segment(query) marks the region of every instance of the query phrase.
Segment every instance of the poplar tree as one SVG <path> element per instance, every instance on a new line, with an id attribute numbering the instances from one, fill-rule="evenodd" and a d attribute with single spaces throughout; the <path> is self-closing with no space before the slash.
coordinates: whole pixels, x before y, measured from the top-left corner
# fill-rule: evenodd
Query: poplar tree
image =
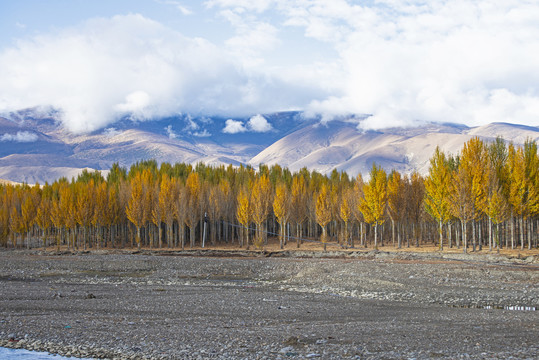
<path id="1" fill-rule="evenodd" d="M 415 170 L 411 175 L 409 180 L 406 185 L 406 211 L 408 220 L 411 222 L 416 243 L 416 247 L 419 247 L 419 239 L 423 236 L 420 225 L 424 215 L 424 205 L 425 189 L 423 177 Z"/>
<path id="2" fill-rule="evenodd" d="M 180 239 L 182 251 L 185 247 L 185 228 L 187 221 L 187 213 L 189 197 L 187 188 L 179 181 L 175 181 L 175 191 L 176 195 L 175 199 L 173 203 L 174 209 L 174 215 L 175 219 L 178 224 L 178 235 Z"/>
<path id="3" fill-rule="evenodd" d="M 291 216 L 292 220 L 296 225 L 296 233 L 297 247 L 299 249 L 302 235 L 302 225 L 307 219 L 309 211 L 307 203 L 307 191 L 305 177 L 300 174 L 296 174 L 293 178 L 292 182 L 291 193 L 291 199 L 292 207 Z"/>
<path id="4" fill-rule="evenodd" d="M 43 197 L 37 210 L 36 215 L 35 221 L 37 226 L 42 230 L 42 236 L 43 246 L 45 249 L 46 245 L 47 231 L 52 226 L 51 215 L 52 207 L 51 203 L 51 199 L 47 197 Z"/>
<path id="5" fill-rule="evenodd" d="M 164 186 L 168 186 L 163 183 L 167 181 L 164 178 L 168 176 L 165 174 L 162 178 L 160 184 L 155 184 L 153 189 L 154 193 L 151 213 L 151 220 L 153 224 L 157 227 L 158 235 L 158 248 L 162 249 L 162 236 L 161 225 L 163 221 L 165 212 L 166 212 L 164 198 Z"/>
<path id="6" fill-rule="evenodd" d="M 526 215 L 528 195 L 526 172 L 526 167 L 523 148 L 515 149 L 511 143 L 509 147 L 508 161 L 510 177 L 509 200 L 512 211 L 511 216 L 512 248 L 514 248 L 514 216 L 517 215 L 520 226 L 520 236 L 521 250 L 524 246 L 523 229 L 523 220 Z"/>
<path id="7" fill-rule="evenodd" d="M 327 225 L 331 220 L 332 211 L 331 210 L 331 202 L 330 195 L 328 192 L 328 186 L 324 182 L 321 186 L 320 190 L 315 196 L 315 200 L 316 208 L 315 206 L 316 220 L 317 222 L 322 229 L 322 233 L 321 240 L 324 247 L 324 251 L 326 251 L 327 241 L 328 243 L 327 234 Z"/>
<path id="8" fill-rule="evenodd" d="M 443 226 L 450 218 L 450 200 L 449 202 L 450 186 L 451 182 L 449 166 L 444 153 L 437 146 L 434 154 L 430 161 L 429 175 L 425 178 L 425 205 L 427 212 L 439 223 L 439 246 L 440 250 L 443 250 Z"/>
<path id="9" fill-rule="evenodd" d="M 195 235 L 196 227 L 198 223 L 199 215 L 199 205 L 200 185 L 200 181 L 199 176 L 197 172 L 191 172 L 187 178 L 185 187 L 186 193 L 185 192 L 186 197 L 185 201 L 187 206 L 186 211 L 186 216 L 185 218 L 186 224 L 189 228 L 190 238 L 190 246 L 191 248 L 195 246 Z"/>
<path id="10" fill-rule="evenodd" d="M 501 137 L 497 137 L 495 141 L 489 144 L 487 148 L 488 156 L 488 166 L 487 170 L 488 184 L 487 207 L 486 211 L 489 221 L 489 248 L 491 251 L 493 246 L 492 231 L 494 225 L 494 241 L 497 247 L 498 253 L 501 245 L 499 238 L 499 228 L 501 223 L 507 220 L 509 208 L 508 202 L 509 192 L 509 177 L 507 173 L 507 167 L 508 151 L 505 143 Z"/>
<path id="11" fill-rule="evenodd" d="M 88 231 L 94 215 L 94 182 L 93 179 L 85 183 L 79 182 L 74 185 L 75 203 L 74 220 L 83 228 L 84 236 L 84 248 L 85 250 L 89 242 L 88 235 Z"/>
<path id="12" fill-rule="evenodd" d="M 112 215 L 109 210 L 109 206 L 108 189 L 107 185 L 104 181 L 97 184 L 94 190 L 94 194 L 95 200 L 94 205 L 94 209 L 91 223 L 97 233 L 97 246 L 101 247 L 103 242 L 105 238 L 104 233 L 106 227 L 110 226 L 112 219 L 111 220 Z"/>
<path id="13" fill-rule="evenodd" d="M 375 231 L 374 234 L 374 248 L 378 249 L 378 226 L 383 224 L 387 203 L 387 179 L 386 172 L 380 167 L 373 163 L 373 166 L 370 172 L 370 178 L 368 183 L 364 184 L 363 191 L 363 198 L 360 204 L 361 211 L 366 221 L 374 226 Z"/>
<path id="14" fill-rule="evenodd" d="M 467 172 L 468 170 L 463 167 L 459 167 L 454 177 L 453 176 L 450 197 L 450 201 L 452 214 L 460 220 L 462 229 L 463 245 L 464 253 L 466 253 L 468 244 L 467 237 L 467 224 L 473 217 L 473 198 L 471 184 L 469 180 L 470 176 Z"/>
<path id="15" fill-rule="evenodd" d="M 473 251 L 476 251 L 477 242 L 475 221 L 479 220 L 485 212 L 488 204 L 488 196 L 487 157 L 486 146 L 478 137 L 474 137 L 464 144 L 460 159 L 459 168 L 462 168 L 466 171 L 462 173 L 468 176 L 466 180 L 470 189 L 471 201 L 471 207 L 473 239 Z"/>
<path id="16" fill-rule="evenodd" d="M 279 222 L 280 228 L 280 248 L 283 249 L 284 245 L 286 231 L 286 227 L 288 220 L 290 216 L 290 194 L 287 187 L 285 183 L 281 183 L 277 185 L 275 192 L 275 197 L 273 203 L 273 207 L 274 213 Z"/>
<path id="17" fill-rule="evenodd" d="M 240 189 L 237 198 L 236 217 L 238 221 L 242 226 L 242 235 L 240 235 L 240 247 L 243 247 L 244 243 L 244 236 L 245 238 L 245 244 L 248 250 L 249 248 L 249 226 L 251 218 L 250 213 L 250 200 L 249 193 L 247 189 Z"/>
<path id="18" fill-rule="evenodd" d="M 538 186 L 539 182 L 539 159 L 537 143 L 531 139 L 527 139 L 524 144 L 523 151 L 524 151 L 525 171 L 526 193 L 525 214 L 527 218 L 532 216 L 538 213 L 539 203 L 539 190 Z M 531 238 L 531 227 L 528 231 L 528 249 L 531 250 L 532 243 Z"/>
<path id="19" fill-rule="evenodd" d="M 349 187 L 342 191 L 339 210 L 339 216 L 342 221 L 344 225 L 343 234 L 343 242 L 345 243 L 345 247 L 349 247 L 349 223 L 352 217 L 352 213 L 353 201 L 351 204 L 351 200 L 353 196 L 353 189 Z"/>
<path id="20" fill-rule="evenodd" d="M 137 172 L 131 180 L 130 185 L 131 193 L 126 209 L 125 208 L 126 215 L 130 222 L 135 226 L 136 230 L 136 240 L 137 246 L 140 250 L 141 244 L 141 228 L 144 224 L 144 204 L 143 199 L 144 199 L 143 176 L 142 172 Z"/>
<path id="21" fill-rule="evenodd" d="M 267 219 L 271 204 L 271 185 L 267 175 L 260 175 L 255 181 L 251 193 L 251 200 L 252 218 L 256 226 L 257 237 L 256 238 L 255 245 L 259 248 L 261 248 L 264 242 L 264 237 L 262 234 L 264 230 L 263 225 L 266 220 Z"/>
<path id="22" fill-rule="evenodd" d="M 363 246 L 364 244 L 364 222 L 365 220 L 361 210 L 364 197 L 363 191 L 364 185 L 363 179 L 361 175 L 362 174 L 358 174 L 354 181 L 352 193 L 353 194 L 350 199 L 352 213 L 359 225 L 359 229 L 360 245 Z M 353 236 L 352 238 L 352 247 L 354 247 Z"/>
<path id="23" fill-rule="evenodd" d="M 406 200 L 405 197 L 405 182 L 398 171 L 393 170 L 388 177 L 387 194 L 388 192 L 388 204 L 387 209 L 392 225 L 392 240 L 394 246 L 395 240 L 395 223 L 397 223 L 397 227 L 400 228 L 400 223 L 405 213 Z M 397 247 L 401 249 L 401 235 L 399 230 L 397 230 L 398 243 Z"/>
<path id="24" fill-rule="evenodd" d="M 30 248 L 31 232 L 35 220 L 37 207 L 40 204 L 36 204 L 31 194 L 27 193 L 22 202 L 21 207 L 20 225 L 19 227 L 21 232 L 26 234 L 26 245 L 28 250 Z"/>

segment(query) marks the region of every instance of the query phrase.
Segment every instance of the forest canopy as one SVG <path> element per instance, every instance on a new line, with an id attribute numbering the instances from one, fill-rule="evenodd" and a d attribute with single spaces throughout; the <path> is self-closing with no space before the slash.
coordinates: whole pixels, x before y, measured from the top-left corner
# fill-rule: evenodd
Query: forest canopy
<path id="1" fill-rule="evenodd" d="M 409 175 L 392 170 L 388 173 L 375 163 L 365 180 L 360 174 L 354 178 L 335 170 L 327 176 L 304 168 L 294 173 L 277 165 L 260 165 L 258 171 L 249 166 L 217 166 L 159 163 L 153 160 L 136 162 L 128 170 L 114 163 L 107 176 L 85 170 L 75 179 L 60 178 L 52 184 L 18 185 L 0 184 L 0 245 L 7 247 L 63 246 L 74 249 L 113 247 L 183 248 L 204 245 L 235 244 L 239 247 L 263 248 L 271 235 L 278 236 L 281 249 L 289 242 L 298 247 L 305 241 L 316 241 L 346 248 L 358 246 L 405 246 L 434 243 L 443 250 L 444 246 L 462 248 L 464 252 L 487 246 L 491 249 L 538 247 L 539 203 L 539 160 L 536 141 L 528 140 L 522 147 L 509 144 L 499 137 L 491 143 L 472 137 L 458 155 L 448 154 L 437 148 L 430 160 L 429 173 L 424 177 L 415 171 Z"/>

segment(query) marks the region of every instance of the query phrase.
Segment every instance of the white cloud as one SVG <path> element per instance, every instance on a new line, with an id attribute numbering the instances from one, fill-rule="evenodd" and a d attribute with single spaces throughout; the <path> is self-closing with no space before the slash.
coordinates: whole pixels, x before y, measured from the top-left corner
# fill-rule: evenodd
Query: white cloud
<path id="1" fill-rule="evenodd" d="M 426 121 L 455 122 L 477 125 L 498 121 L 526 123 L 539 126 L 539 7 L 514 1 L 494 5 L 488 1 L 466 2 L 451 0 L 426 3 L 422 1 L 398 2 L 379 2 L 391 7 L 390 14 L 387 7 L 360 8 L 351 5 L 340 17 L 347 26 L 345 31 L 338 27 L 344 39 L 337 45 L 347 79 L 342 84 L 344 95 L 330 97 L 322 101 L 313 101 L 309 107 L 311 111 L 331 115 L 350 113 L 373 115 L 359 126 L 365 129 L 416 125 Z M 346 13 L 366 20 L 351 24 Z"/>
<path id="2" fill-rule="evenodd" d="M 419 0 L 402 1 L 382 0 L 361 3 L 344 0 L 280 0 L 253 2 L 257 5 L 248 6 L 244 0 L 212 0 L 211 4 L 225 11 L 240 11 L 243 17 L 255 16 L 254 21 L 272 12 L 278 12 L 282 18 L 281 23 L 290 28 L 303 30 L 304 36 L 334 46 L 338 58 L 328 60 L 324 68 L 340 67 L 340 71 L 300 73 L 284 69 L 284 72 L 331 93 L 324 98 L 314 98 L 305 108 L 309 114 L 321 114 L 324 119 L 346 114 L 372 114 L 360 126 L 364 128 L 416 125 L 426 121 L 455 122 L 478 125 L 496 121 L 514 122 L 539 126 L 539 4 L 527 1 L 509 0 L 503 2 L 448 0 L 429 1 Z M 289 30 L 280 28 L 279 33 L 288 34 Z M 313 64 L 300 64 L 308 68 Z"/>
<path id="3" fill-rule="evenodd" d="M 191 116 L 188 116 L 186 117 L 187 125 L 184 129 L 186 131 L 190 131 L 188 132 L 194 131 L 199 129 L 199 125 L 193 120 Z"/>
<path id="4" fill-rule="evenodd" d="M 15 134 L 12 134 L 6 133 L 1 136 L 0 137 L 0 142 L 12 141 L 15 142 L 24 142 L 22 143 L 30 142 L 34 142 L 38 140 L 38 136 L 37 134 L 26 131 L 20 131 Z"/>
<path id="5" fill-rule="evenodd" d="M 272 125 L 261 115 L 259 114 L 252 117 L 248 120 L 246 124 L 242 121 L 230 119 L 226 120 L 225 125 L 222 131 L 223 133 L 234 134 L 244 132 L 267 132 L 273 130 Z"/>
<path id="6" fill-rule="evenodd" d="M 297 98 L 278 95 L 287 92 L 282 89 L 300 88 L 279 79 L 264 75 L 262 70 L 246 73 L 240 60 L 227 50 L 201 38 L 188 38 L 150 19 L 135 14 L 93 19 L 79 26 L 19 41 L 15 46 L 0 52 L 0 76 L 2 83 L 0 90 L 0 112 L 6 112 L 43 105 L 48 105 L 60 110 L 59 119 L 69 130 L 80 133 L 102 128 L 127 115 L 139 120 L 143 120 L 183 113 L 206 115 L 244 116 L 250 114 L 297 107 Z"/>
<path id="7" fill-rule="evenodd" d="M 223 133 L 234 134 L 243 132 L 247 131 L 246 127 L 245 127 L 243 122 L 231 119 L 227 119 L 225 123 L 225 126 L 222 131 Z"/>
<path id="8" fill-rule="evenodd" d="M 122 133 L 122 132 L 113 127 L 109 127 L 111 128 L 105 128 L 103 132 L 105 136 L 109 137 L 113 137 L 118 135 Z"/>
<path id="9" fill-rule="evenodd" d="M 259 114 L 252 117 L 248 120 L 247 125 L 248 129 L 255 132 L 267 132 L 273 130 L 273 128 L 271 124 L 261 115 Z"/>
<path id="10" fill-rule="evenodd" d="M 170 139 L 175 139 L 179 136 L 173 131 L 172 126 L 173 125 L 168 125 L 168 126 L 164 128 L 167 134 Z"/>
<path id="11" fill-rule="evenodd" d="M 202 130 L 204 131 L 200 131 L 192 133 L 193 136 L 198 137 L 210 137 L 211 135 L 211 133 L 206 129 Z"/>
<path id="12" fill-rule="evenodd" d="M 123 113 L 131 115 L 134 118 L 138 120 L 142 120 L 148 117 L 149 114 L 144 115 L 147 111 L 147 109 L 151 102 L 150 97 L 146 92 L 142 91 L 136 91 L 129 94 L 125 97 L 125 102 L 115 105 L 114 109 L 119 113 Z"/>
<path id="13" fill-rule="evenodd" d="M 508 0 L 503 2 L 450 0 L 383 0 L 359 2 L 350 0 L 211 0 L 205 2 L 205 14 L 215 19 L 200 19 L 202 24 L 230 26 L 211 40 L 185 36 L 141 15 L 130 15 L 90 20 L 78 26 L 21 40 L 14 47 L 0 51 L 0 112 L 49 105 L 61 110 L 61 120 L 71 131 L 82 132 L 103 128 L 124 115 L 140 120 L 186 113 L 237 117 L 282 110 L 301 109 L 326 119 L 347 114 L 371 114 L 359 124 L 363 129 L 415 125 L 426 121 L 457 122 L 476 125 L 499 121 L 539 125 L 539 5 L 532 1 Z M 232 120 L 222 131 L 229 132 L 255 131 L 249 124 Z M 184 6 L 182 1 L 159 0 L 170 5 Z"/>

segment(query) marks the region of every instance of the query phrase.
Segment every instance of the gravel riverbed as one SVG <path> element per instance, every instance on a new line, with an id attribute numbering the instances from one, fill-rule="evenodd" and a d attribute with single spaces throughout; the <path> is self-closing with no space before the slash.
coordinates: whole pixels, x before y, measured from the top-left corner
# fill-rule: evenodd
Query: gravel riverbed
<path id="1" fill-rule="evenodd" d="M 539 271 L 537 257 L 514 259 L 494 255 L 490 256 L 368 252 L 347 253 L 281 253 L 273 256 L 251 253 L 228 254 L 233 256 L 184 256 L 190 253 L 173 253 L 143 252 L 139 253 L 93 252 L 61 255 L 36 251 L 0 251 L 0 346 L 46 351 L 67 356 L 124 359 L 342 359 L 429 359 L 433 358 L 468 359 L 539 359 Z"/>

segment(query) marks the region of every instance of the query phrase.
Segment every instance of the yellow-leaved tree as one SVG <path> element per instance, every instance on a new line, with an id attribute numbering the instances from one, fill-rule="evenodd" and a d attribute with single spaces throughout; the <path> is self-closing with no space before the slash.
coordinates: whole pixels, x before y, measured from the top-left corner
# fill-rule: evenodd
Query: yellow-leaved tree
<path id="1" fill-rule="evenodd" d="M 307 219 L 309 213 L 307 203 L 307 186 L 305 181 L 305 177 L 300 174 L 298 174 L 293 177 L 292 181 L 291 194 L 291 219 L 296 225 L 296 232 L 297 248 L 301 247 L 300 246 L 302 233 L 302 225 Z"/>
<path id="2" fill-rule="evenodd" d="M 467 172 L 468 170 L 463 167 L 459 167 L 453 174 L 452 179 L 451 190 L 449 199 L 450 199 L 451 210 L 452 214 L 460 220 L 462 231 L 464 253 L 466 253 L 468 244 L 467 237 L 467 227 L 468 223 L 473 217 L 473 200 L 471 184 L 469 180 L 470 177 Z M 459 245 L 457 238 L 457 249 Z"/>
<path id="3" fill-rule="evenodd" d="M 328 186 L 326 183 L 322 183 L 319 192 L 315 196 L 315 208 L 316 220 L 322 229 L 322 233 L 321 240 L 324 247 L 324 251 L 326 251 L 327 241 L 328 243 L 327 232 L 327 224 L 331 221 L 332 209 L 332 205 L 330 195 L 328 190 Z"/>
<path id="4" fill-rule="evenodd" d="M 97 236 L 96 243 L 98 248 L 104 245 L 106 248 L 106 242 L 105 229 L 109 227 L 112 220 L 112 216 L 109 210 L 108 188 L 107 183 L 103 181 L 96 185 L 94 193 L 94 208 L 92 220 L 92 225 L 95 229 Z"/>
<path id="5" fill-rule="evenodd" d="M 527 138 L 524 145 L 525 172 L 526 190 L 527 188 L 526 209 L 525 213 L 528 219 L 533 217 L 539 213 L 539 160 L 538 149 L 536 141 Z M 532 228 L 526 225 L 527 230 L 528 250 L 531 250 L 532 246 Z M 528 225 L 530 225 L 530 221 L 528 221 Z"/>
<path id="6" fill-rule="evenodd" d="M 482 140 L 477 137 L 474 137 L 464 144 L 460 160 L 459 168 L 466 170 L 462 173 L 468 176 L 466 180 L 470 188 L 472 220 L 472 229 L 473 251 L 475 251 L 477 246 L 476 225 L 476 221 L 480 219 L 486 212 L 487 205 L 488 185 L 487 169 L 488 165 L 488 156 L 486 146 Z"/>
<path id="7" fill-rule="evenodd" d="M 383 224 L 387 203 L 387 176 L 385 171 L 380 167 L 373 163 L 373 166 L 370 172 L 370 178 L 368 183 L 364 184 L 363 191 L 363 198 L 360 204 L 360 208 L 366 222 L 367 222 L 374 226 L 374 248 L 378 249 L 378 226 Z"/>
<path id="8" fill-rule="evenodd" d="M 350 201 L 353 216 L 359 224 L 359 228 L 360 246 L 365 246 L 365 236 L 364 225 L 365 219 L 361 210 L 362 206 L 361 203 L 363 202 L 364 196 L 363 194 L 364 182 L 361 174 L 358 174 L 354 181 L 353 192 Z M 352 238 L 351 246 L 354 247 L 353 236 Z"/>
<path id="9" fill-rule="evenodd" d="M 144 224 L 144 195 L 143 172 L 137 172 L 131 180 L 130 185 L 131 190 L 130 195 L 126 209 L 126 215 L 129 221 L 135 226 L 136 230 L 136 240 L 137 246 L 140 250 L 141 242 L 141 236 L 140 232 L 141 228 Z"/>
<path id="10" fill-rule="evenodd" d="M 248 189 L 243 188 L 238 192 L 237 198 L 236 217 L 238 221 L 242 226 L 240 234 L 240 247 L 243 247 L 244 243 L 249 250 L 249 226 L 251 217 L 250 216 L 250 200 L 249 193 Z"/>
<path id="11" fill-rule="evenodd" d="M 199 213 L 200 183 L 199 176 L 197 172 L 191 172 L 187 178 L 185 187 L 186 205 L 187 205 L 185 218 L 186 224 L 189 228 L 190 232 L 190 246 L 191 248 L 195 246 L 195 235 L 196 227 L 198 223 Z"/>
<path id="12" fill-rule="evenodd" d="M 21 232 L 26 233 L 26 240 L 27 248 L 30 249 L 31 232 L 34 224 L 36 213 L 36 208 L 40 203 L 36 204 L 33 196 L 29 192 L 24 198 L 21 207 L 21 219 L 20 217 L 21 222 L 20 226 Z"/>
<path id="13" fill-rule="evenodd" d="M 36 217 L 35 221 L 37 226 L 42 230 L 42 236 L 43 246 L 45 249 L 46 245 L 47 233 L 52 224 L 51 218 L 51 214 L 52 208 L 51 210 L 52 203 L 50 197 L 46 197 L 44 196 L 37 210 Z"/>
<path id="14" fill-rule="evenodd" d="M 499 234 L 500 234 L 500 224 L 507 220 L 509 212 L 508 195 L 509 197 L 509 177 L 507 171 L 507 167 L 508 151 L 505 143 L 501 137 L 499 137 L 488 146 L 488 167 L 487 172 L 488 176 L 488 193 L 486 214 L 489 220 L 489 248 L 492 252 L 494 242 L 499 253 L 501 245 Z M 492 229 L 494 225 L 494 240 L 492 234 Z"/>
<path id="15" fill-rule="evenodd" d="M 251 193 L 251 200 L 252 218 L 256 226 L 257 235 L 255 239 L 255 244 L 257 248 L 262 248 L 265 241 L 265 230 L 264 225 L 270 209 L 271 203 L 271 197 L 272 193 L 271 188 L 271 184 L 267 175 L 263 174 L 256 178 Z"/>
<path id="16" fill-rule="evenodd" d="M 280 248 L 283 249 L 285 241 L 286 228 L 290 214 L 290 193 L 285 183 L 281 183 L 276 186 L 275 197 L 273 203 L 273 207 L 274 213 L 279 223 L 280 227 Z"/>
<path id="17" fill-rule="evenodd" d="M 445 155 L 437 146 L 434 154 L 430 161 L 429 175 L 425 178 L 425 205 L 426 211 L 439 223 L 439 248 L 443 251 L 443 225 L 448 222 L 451 216 L 449 194 L 450 196 L 451 174 L 450 169 Z"/>
<path id="18" fill-rule="evenodd" d="M 74 188 L 76 201 L 74 216 L 76 223 L 83 228 L 84 240 L 84 250 L 89 244 L 89 229 L 94 213 L 94 202 L 95 198 L 94 193 L 94 180 L 92 179 L 86 183 L 80 182 L 76 183 Z"/>
<path id="19" fill-rule="evenodd" d="M 349 227 L 349 221 L 351 220 L 353 203 L 351 204 L 352 199 L 353 195 L 353 188 L 349 187 L 342 191 L 340 202 L 339 211 L 339 216 L 342 221 L 344 225 L 343 232 L 342 236 L 344 245 L 347 249 L 350 244 Z"/>
<path id="20" fill-rule="evenodd" d="M 171 205 L 169 199 L 173 198 L 172 197 L 171 188 L 172 190 L 172 183 L 170 178 L 167 174 L 163 174 L 161 178 L 160 184 L 156 184 L 155 189 L 156 194 L 153 198 L 154 202 L 152 210 L 152 221 L 157 228 L 158 234 L 158 247 L 162 249 L 163 243 L 163 238 L 161 229 L 161 225 L 165 220 L 165 216 L 168 214 L 174 214 L 170 206 Z M 166 232 L 168 228 L 167 224 L 165 231 Z M 168 232 L 167 235 L 168 238 Z"/>
<path id="21" fill-rule="evenodd" d="M 175 179 L 174 181 L 175 193 L 176 195 L 173 203 L 174 213 L 174 217 L 178 224 L 178 228 L 179 242 L 180 240 L 182 251 L 185 247 L 185 230 L 187 215 L 187 210 L 188 192 L 185 186 L 179 180 Z"/>
<path id="22" fill-rule="evenodd" d="M 395 225 L 397 225 L 397 244 L 398 248 L 401 248 L 401 244 L 400 223 L 405 213 L 405 207 L 406 203 L 405 194 L 405 182 L 401 175 L 398 171 L 394 170 L 390 173 L 388 180 L 387 190 L 388 196 L 388 204 L 387 206 L 388 214 L 391 220 L 392 230 L 392 238 L 393 246 L 395 246 Z"/>
<path id="23" fill-rule="evenodd" d="M 514 149 L 516 148 L 511 143 L 508 148 L 508 164 L 510 177 L 509 198 L 509 202 L 511 206 L 511 246 L 513 249 L 515 245 L 514 232 L 514 217 L 517 216 L 521 225 L 520 238 L 522 249 L 524 245 L 523 238 L 523 220 L 526 215 L 526 200 L 527 196 L 526 175 L 526 169 L 524 156 L 524 152 L 522 148 Z"/>

